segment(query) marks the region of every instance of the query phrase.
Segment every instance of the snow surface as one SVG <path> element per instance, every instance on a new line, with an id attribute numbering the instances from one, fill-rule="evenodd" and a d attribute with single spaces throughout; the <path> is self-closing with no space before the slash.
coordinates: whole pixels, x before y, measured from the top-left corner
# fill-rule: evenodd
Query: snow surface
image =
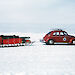
<path id="1" fill-rule="evenodd" d="M 38 33 L 34 34 L 36 33 L 29 33 L 21 34 L 23 33 L 19 34 L 21 33 L 17 34 L 21 36 L 23 35 L 30 36 L 31 38 L 31 40 L 36 41 L 32 46 L 28 46 L 14 47 L 4 48 L 0 48 L 0 75 L 75 75 L 75 45 L 46 45 L 40 42 L 39 40 L 43 38 L 42 37 L 45 35 L 40 33 Z"/>

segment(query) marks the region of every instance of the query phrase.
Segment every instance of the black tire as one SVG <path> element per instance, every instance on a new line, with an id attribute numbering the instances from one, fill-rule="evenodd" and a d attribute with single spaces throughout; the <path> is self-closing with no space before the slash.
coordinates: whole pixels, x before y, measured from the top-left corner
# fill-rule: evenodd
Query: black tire
<path id="1" fill-rule="evenodd" d="M 75 41 L 74 39 L 72 42 L 72 44 L 75 44 L 74 40 Z"/>
<path id="2" fill-rule="evenodd" d="M 47 41 L 49 42 L 45 43 L 48 45 L 53 45 L 54 44 L 54 40 L 51 39 Z"/>

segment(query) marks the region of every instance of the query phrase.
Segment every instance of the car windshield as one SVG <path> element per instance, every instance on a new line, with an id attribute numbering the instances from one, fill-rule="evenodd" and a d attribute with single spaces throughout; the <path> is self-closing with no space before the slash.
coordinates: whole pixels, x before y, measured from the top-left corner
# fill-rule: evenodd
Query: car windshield
<path id="1" fill-rule="evenodd" d="M 68 33 L 66 32 L 64 32 L 64 35 L 68 35 Z"/>
<path id="2" fill-rule="evenodd" d="M 48 34 L 47 32 L 47 35 L 51 33 L 50 31 Z"/>

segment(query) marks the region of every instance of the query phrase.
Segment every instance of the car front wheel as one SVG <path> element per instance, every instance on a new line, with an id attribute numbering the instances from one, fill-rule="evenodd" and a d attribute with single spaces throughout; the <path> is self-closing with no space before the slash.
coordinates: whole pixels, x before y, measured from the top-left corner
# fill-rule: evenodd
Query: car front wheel
<path id="1" fill-rule="evenodd" d="M 75 40 L 74 41 L 73 39 L 72 44 L 75 44 Z"/>

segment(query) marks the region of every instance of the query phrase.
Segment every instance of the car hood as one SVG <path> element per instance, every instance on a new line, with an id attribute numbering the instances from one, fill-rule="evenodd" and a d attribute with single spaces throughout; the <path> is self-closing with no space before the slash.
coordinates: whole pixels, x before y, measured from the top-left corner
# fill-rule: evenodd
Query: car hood
<path id="1" fill-rule="evenodd" d="M 69 35 L 71 37 L 75 38 L 75 36 Z"/>

